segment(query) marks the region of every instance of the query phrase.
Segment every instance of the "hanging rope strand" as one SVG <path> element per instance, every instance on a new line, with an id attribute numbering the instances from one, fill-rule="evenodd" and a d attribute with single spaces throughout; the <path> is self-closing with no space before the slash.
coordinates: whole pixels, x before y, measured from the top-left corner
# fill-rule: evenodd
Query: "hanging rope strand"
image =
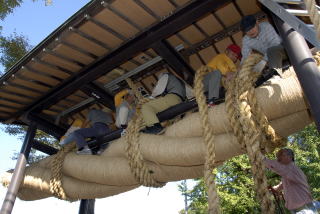
<path id="1" fill-rule="evenodd" d="M 208 203 L 209 207 L 208 214 L 215 214 L 220 213 L 219 200 L 215 183 L 215 176 L 213 172 L 215 160 L 215 153 L 214 134 L 211 124 L 209 123 L 208 112 L 208 107 L 206 103 L 206 98 L 204 94 L 203 78 L 205 74 L 212 71 L 208 66 L 203 66 L 197 70 L 195 77 L 194 83 L 195 87 L 194 88 L 196 100 L 198 104 L 201 122 L 204 138 L 204 142 L 207 148 L 206 151 L 206 159 L 205 164 L 204 177 L 208 190 Z"/>

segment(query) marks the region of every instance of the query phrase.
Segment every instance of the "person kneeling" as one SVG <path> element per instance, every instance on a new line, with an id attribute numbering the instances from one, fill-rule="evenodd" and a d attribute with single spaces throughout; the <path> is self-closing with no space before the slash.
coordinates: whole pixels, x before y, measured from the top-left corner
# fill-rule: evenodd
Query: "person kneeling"
<path id="1" fill-rule="evenodd" d="M 105 135 L 111 131 L 109 127 L 109 125 L 113 123 L 113 121 L 111 115 L 107 113 L 100 110 L 95 109 L 91 109 L 87 115 L 87 119 L 83 125 L 83 127 L 86 127 L 90 122 L 92 127 L 88 128 L 81 128 L 72 132 L 66 139 L 65 138 L 61 144 L 61 145 L 65 145 L 74 141 L 76 142 L 76 145 L 78 149 L 77 154 L 92 154 L 92 152 L 88 145 L 86 141 L 86 138 L 91 138 L 95 137 L 96 138 Z"/>

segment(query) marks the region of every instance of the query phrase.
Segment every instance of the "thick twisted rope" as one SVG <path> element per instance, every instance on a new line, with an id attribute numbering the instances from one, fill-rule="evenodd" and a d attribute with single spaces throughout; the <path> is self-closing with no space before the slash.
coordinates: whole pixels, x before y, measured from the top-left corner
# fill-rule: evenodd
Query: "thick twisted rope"
<path id="1" fill-rule="evenodd" d="M 163 187 L 166 183 L 156 181 L 153 175 L 154 172 L 148 168 L 142 155 L 140 148 L 139 138 L 140 136 L 140 130 L 144 127 L 143 123 L 144 123 L 141 113 L 141 106 L 145 103 L 149 101 L 149 100 L 141 96 L 134 83 L 130 79 L 126 79 L 128 84 L 134 92 L 139 101 L 136 109 L 136 113 L 129 123 L 127 129 L 127 133 L 125 136 L 126 147 L 125 151 L 128 159 L 130 168 L 136 180 L 141 184 L 148 187 Z"/>
<path id="2" fill-rule="evenodd" d="M 318 10 L 317 6 L 316 8 L 316 4 L 315 0 L 304 0 L 305 6 L 306 4 L 306 9 L 308 10 L 310 17 L 311 20 L 314 25 L 314 27 L 316 31 L 316 35 L 319 41 L 320 39 L 320 16 Z"/>
<path id="3" fill-rule="evenodd" d="M 209 209 L 207 213 L 212 214 L 220 213 L 219 200 L 215 183 L 215 175 L 213 172 L 215 160 L 215 149 L 213 129 L 209 122 L 208 115 L 208 107 L 206 103 L 206 98 L 204 94 L 203 78 L 205 74 L 212 71 L 212 69 L 206 66 L 202 66 L 201 68 L 197 70 L 195 77 L 194 84 L 194 88 L 196 100 L 198 104 L 201 121 L 202 128 L 204 137 L 204 141 L 207 148 L 206 153 L 206 158 L 204 174 L 205 181 L 208 189 L 208 199 Z"/>
<path id="4" fill-rule="evenodd" d="M 267 186 L 267 179 L 264 173 L 265 167 L 263 163 L 263 157 L 261 149 L 282 142 L 281 138 L 277 136 L 271 126 L 269 126 L 266 116 L 263 113 L 257 102 L 255 97 L 253 85 L 257 78 L 257 74 L 253 73 L 252 70 L 253 66 L 262 59 L 260 55 L 251 55 L 244 63 L 240 72 L 236 76 L 232 85 L 228 85 L 228 88 L 226 98 L 226 105 L 229 119 L 233 127 L 234 133 L 242 146 L 246 148 L 252 167 L 252 171 L 258 198 L 261 201 L 262 213 L 274 213 L 274 205 L 270 197 Z M 243 130 L 235 130 L 240 127 Z"/>
<path id="5" fill-rule="evenodd" d="M 62 186 L 62 168 L 63 164 L 66 154 L 73 150 L 75 148 L 75 144 L 73 141 L 72 143 L 65 145 L 58 153 L 54 155 L 51 161 L 51 176 L 49 184 L 50 186 L 50 192 L 55 196 L 60 199 L 67 200 L 69 200 Z"/>

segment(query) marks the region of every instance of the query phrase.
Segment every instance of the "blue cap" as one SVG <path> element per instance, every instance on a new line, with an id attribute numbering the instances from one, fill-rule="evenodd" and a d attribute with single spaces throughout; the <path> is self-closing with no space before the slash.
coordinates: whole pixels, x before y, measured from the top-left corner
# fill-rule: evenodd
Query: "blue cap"
<path id="1" fill-rule="evenodd" d="M 243 18 L 241 21 L 240 27 L 243 32 L 245 33 L 252 29 L 255 25 L 256 23 L 256 19 L 253 15 L 249 15 L 244 17 Z"/>

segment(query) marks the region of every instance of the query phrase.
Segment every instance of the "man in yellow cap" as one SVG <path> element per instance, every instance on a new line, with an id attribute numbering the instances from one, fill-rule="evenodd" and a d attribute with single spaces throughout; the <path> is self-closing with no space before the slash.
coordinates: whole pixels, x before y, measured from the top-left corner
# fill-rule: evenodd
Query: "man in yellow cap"
<path id="1" fill-rule="evenodd" d="M 124 89 L 115 95 L 116 116 L 116 123 L 115 123 L 118 128 L 122 128 L 124 129 L 127 127 L 128 123 L 133 116 L 135 112 L 135 97 L 133 91 L 128 89 Z"/>

